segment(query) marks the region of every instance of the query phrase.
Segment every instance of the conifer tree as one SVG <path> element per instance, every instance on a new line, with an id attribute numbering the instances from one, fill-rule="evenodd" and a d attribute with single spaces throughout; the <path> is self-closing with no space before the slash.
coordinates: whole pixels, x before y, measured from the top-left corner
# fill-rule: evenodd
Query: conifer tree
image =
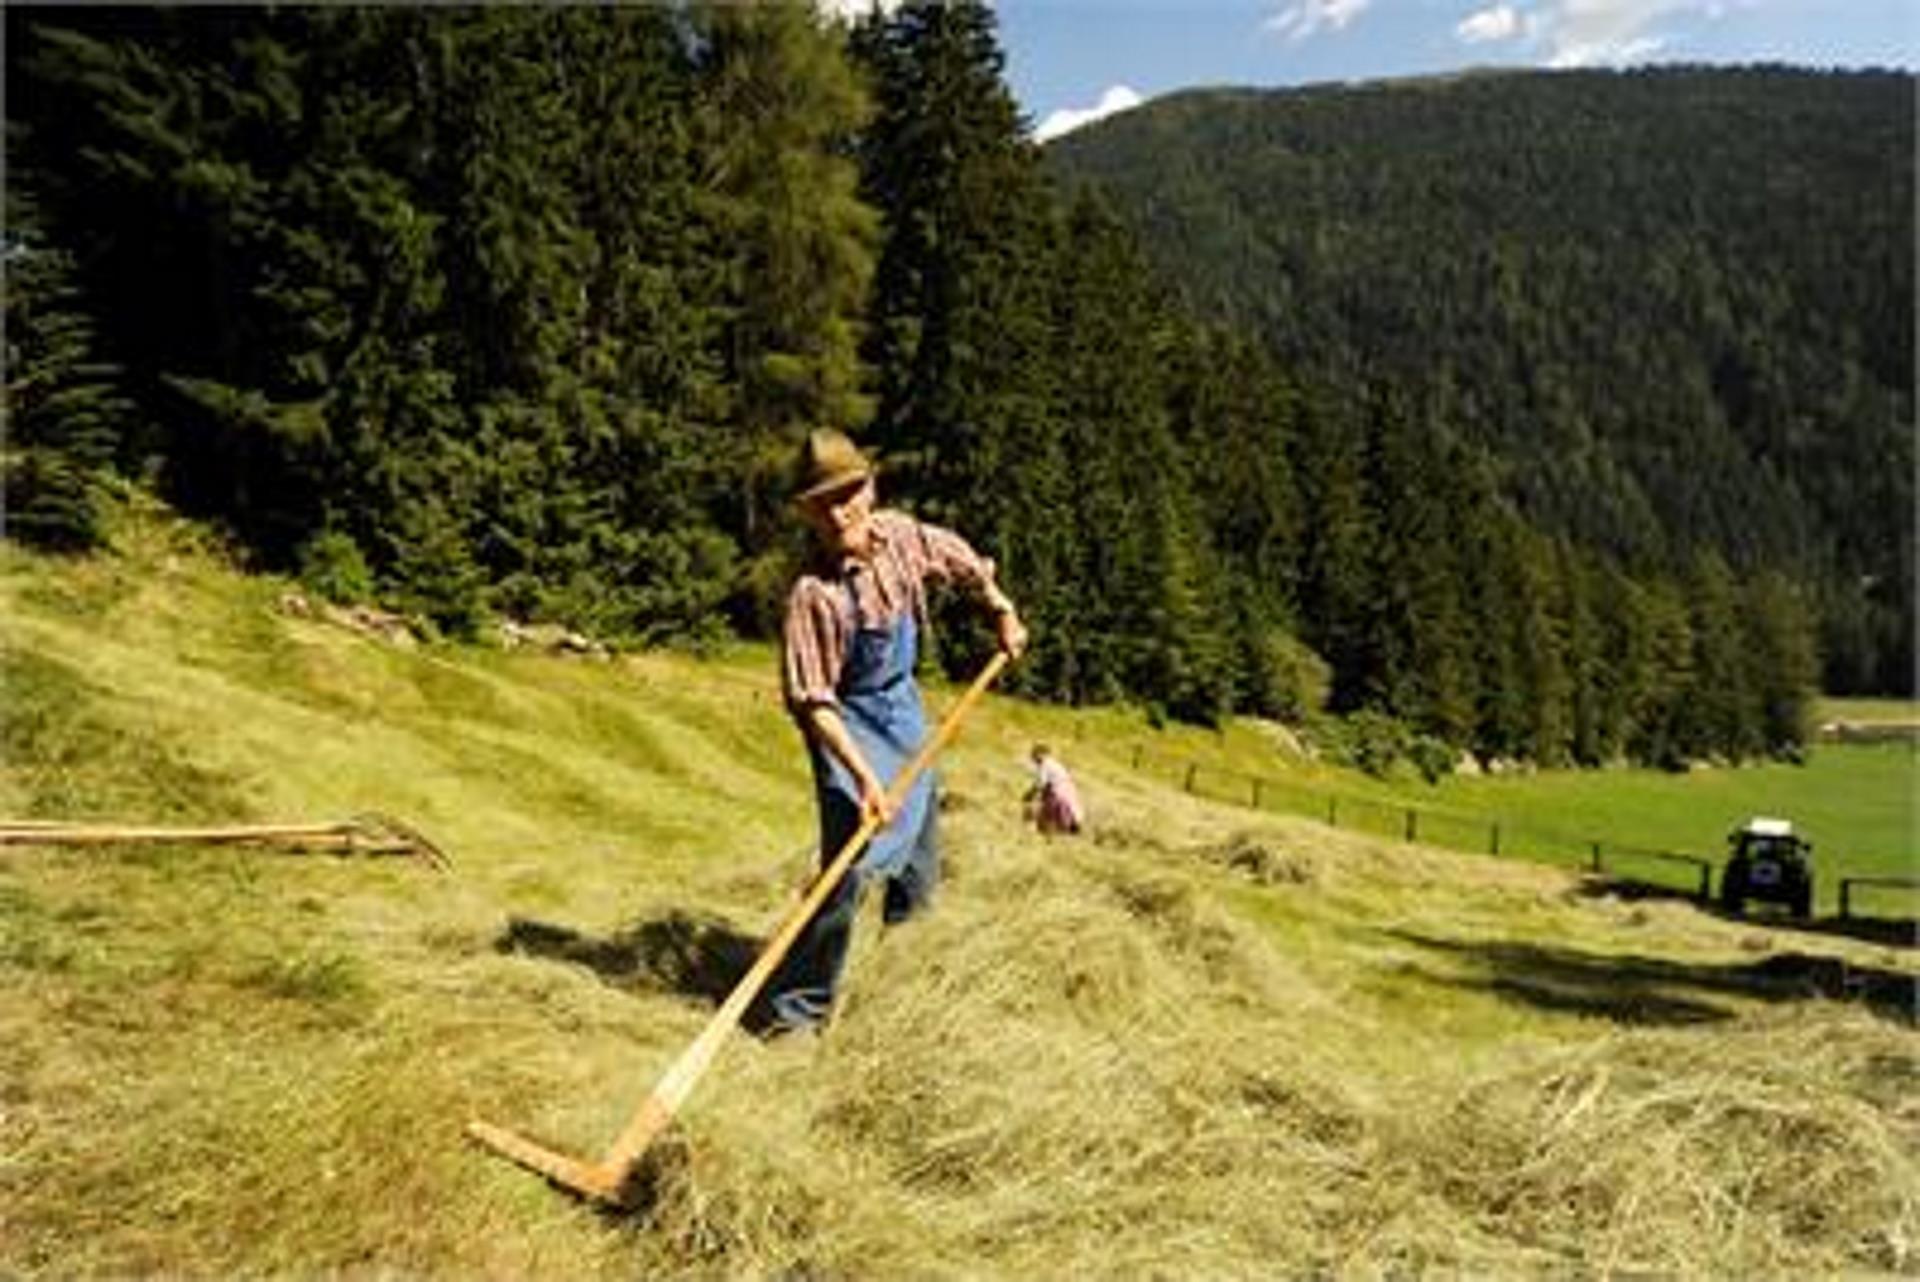
<path id="1" fill-rule="evenodd" d="M 1307 641 L 1331 666 L 1330 710 L 1343 713 L 1363 708 L 1377 684 L 1378 663 L 1367 629 L 1373 587 L 1369 549 L 1375 536 L 1374 518 L 1365 493 L 1363 436 L 1324 393 L 1309 395 L 1304 402 L 1293 470 L 1299 482 L 1305 519 L 1300 574 L 1300 616 Z"/>
<path id="2" fill-rule="evenodd" d="M 1216 594 L 1224 600 L 1222 615 L 1232 649 L 1233 707 L 1265 715 L 1303 716 L 1302 691 L 1289 674 L 1289 658 L 1297 653 L 1297 570 L 1302 538 L 1300 500 L 1290 460 L 1296 448 L 1298 392 L 1259 349 L 1242 337 L 1217 328 L 1193 326 L 1178 330 L 1167 373 L 1176 438 L 1200 503 L 1200 517 L 1222 568 Z"/>
<path id="3" fill-rule="evenodd" d="M 879 216 L 857 195 L 860 176 L 851 148 L 872 111 L 865 86 L 846 57 L 844 34 L 836 25 L 822 25 L 808 0 L 778 0 L 763 4 L 701 3 L 693 11 L 700 40 L 696 82 L 700 200 L 711 213 L 715 249 L 724 254 L 724 375 L 732 390 L 737 510 L 728 523 L 754 561 L 737 618 L 762 630 L 770 625 L 772 602 L 784 573 L 782 487 L 793 450 L 806 430 L 825 424 L 858 433 L 873 416 L 858 348 L 879 235 Z"/>
<path id="4" fill-rule="evenodd" d="M 1655 663 L 1655 642 L 1649 593 L 1610 560 L 1599 563 L 1594 582 L 1594 612 L 1599 631 L 1595 691 L 1600 742 L 1609 754 L 1595 762 L 1600 765 L 1617 754 L 1631 757 L 1644 750 L 1647 721 L 1654 715 L 1656 695 L 1661 679 Z"/>
<path id="5" fill-rule="evenodd" d="M 1083 571 L 1067 589 L 1093 598 L 1093 628 L 1106 639 L 1106 660 L 1119 687 L 1186 719 L 1210 722 L 1228 707 L 1232 693 L 1224 602 L 1217 600 L 1225 569 L 1213 546 L 1174 427 L 1168 369 L 1182 335 L 1166 322 L 1167 308 L 1151 289 L 1137 246 L 1116 219 L 1086 192 L 1080 194 L 1069 213 L 1063 236 L 1056 375 L 1065 393 L 1054 411 L 1062 416 L 1080 479 L 1076 506 L 1081 509 Z"/>
<path id="6" fill-rule="evenodd" d="M 1565 648 L 1565 667 L 1570 689 L 1571 723 L 1569 749 L 1574 762 L 1587 767 L 1602 764 L 1616 755 L 1619 745 L 1619 724 L 1612 718 L 1606 687 L 1608 679 L 1600 620 L 1596 614 L 1595 570 L 1590 561 L 1567 540 L 1553 541 L 1555 600 L 1553 610 L 1559 620 Z"/>
<path id="7" fill-rule="evenodd" d="M 1773 756 L 1798 756 L 1812 733 L 1813 703 L 1820 671 L 1815 620 L 1803 591 L 1782 573 L 1762 573 L 1742 595 L 1743 630 L 1756 684 L 1761 750 Z"/>
<path id="8" fill-rule="evenodd" d="M 129 406 L 115 389 L 116 370 L 100 362 L 94 350 L 93 323 L 81 308 L 71 256 L 47 241 L 29 194 L 16 182 L 5 190 L 7 213 L 0 251 L 5 280 L 4 387 L 0 394 L 0 534 L 46 548 L 73 551 L 93 546 L 101 535 L 96 491 L 109 474 L 126 439 Z"/>
<path id="9" fill-rule="evenodd" d="M 517 318 L 521 337 L 508 348 L 517 365 L 479 364 L 474 396 L 488 459 L 514 467 L 489 466 L 478 513 L 499 594 L 516 609 L 643 641 L 711 631 L 731 585 L 733 552 L 714 519 L 729 461 L 713 429 L 733 410 L 719 348 L 724 281 L 717 259 L 717 213 L 700 200 L 688 38 L 673 10 L 643 7 L 612 10 L 518 10 L 485 12 L 470 33 L 478 65 L 504 64 L 447 98 L 450 133 L 491 142 L 452 148 L 461 212 L 448 231 L 453 250 L 479 264 L 490 292 L 451 338 L 461 348 L 498 311 Z M 502 560 L 501 535 L 518 537 L 520 548 Z"/>
<path id="10" fill-rule="evenodd" d="M 321 431 L 303 370 L 287 360 L 285 337 L 299 326 L 270 269 L 285 242 L 281 217 L 288 167 L 299 148 L 282 145 L 300 122 L 300 61 L 286 38 L 303 19 L 266 11 L 101 10 L 8 11 L 22 75 L 9 77 L 9 119 L 29 123 L 20 167 L 31 173 L 49 223 L 72 248 L 104 350 L 125 371 L 126 389 L 156 426 L 164 481 L 190 509 L 224 518 L 265 550 L 286 550 L 304 536 L 319 514 L 313 465 Z"/>
<path id="11" fill-rule="evenodd" d="M 1726 564 L 1713 552 L 1698 554 L 1686 580 L 1693 644 L 1693 678 L 1687 699 L 1686 736 L 1682 744 L 1691 756 L 1717 755 L 1737 762 L 1757 754 L 1763 746 L 1759 702 L 1738 589 Z"/>
<path id="12" fill-rule="evenodd" d="M 1004 63 L 990 7 L 976 0 L 909 0 L 890 16 L 875 16 L 856 29 L 853 48 L 871 78 L 878 112 L 862 146 L 864 193 L 883 213 L 887 236 L 877 270 L 868 356 L 880 379 L 875 437 L 901 481 L 936 514 L 950 514 L 961 497 L 983 492 L 1035 391 L 1030 359 L 1042 350 L 1041 296 L 1023 276 L 1030 249 L 1043 240 L 1047 213 L 1031 147 L 1024 139 L 1012 97 L 1001 78 Z"/>
<path id="13" fill-rule="evenodd" d="M 873 13 L 852 32 L 852 49 L 871 86 L 876 113 L 860 144 L 863 196 L 881 212 L 886 242 L 877 264 L 864 353 L 877 378 L 877 412 L 869 437 L 883 457 L 894 493 L 927 518 L 965 529 L 987 552 L 1001 557 L 1013 592 L 1032 598 L 1019 576 L 1047 554 L 1014 545 L 1032 515 L 1016 476 L 1028 460 L 1055 456 L 1046 432 L 1053 388 L 1044 363 L 1049 337 L 1047 258 L 1051 235 L 1049 202 L 1003 72 L 992 9 L 978 0 L 909 0 L 891 14 Z M 1038 640 L 1035 673 L 1047 669 L 1044 639 Z M 946 643 L 961 644 L 965 631 L 945 628 Z"/>
<path id="14" fill-rule="evenodd" d="M 1690 612 L 1681 590 L 1671 581 L 1660 577 L 1643 583 L 1638 593 L 1640 629 L 1645 645 L 1644 681 L 1640 685 L 1629 746 L 1631 755 L 1640 762 L 1669 769 L 1682 767 L 1704 741 L 1690 700 L 1696 683 L 1696 647 Z"/>
<path id="15" fill-rule="evenodd" d="M 1514 590 L 1516 646 L 1520 659 L 1521 694 L 1528 712 L 1521 756 L 1547 766 L 1563 766 L 1569 763 L 1573 732 L 1573 682 L 1566 665 L 1567 648 L 1560 617 L 1555 612 L 1552 550 L 1544 537 L 1516 522 L 1513 531 L 1513 554 L 1509 566 L 1516 579 Z"/>
<path id="16" fill-rule="evenodd" d="M 1463 485 L 1430 424 L 1416 424 L 1402 398 L 1388 392 L 1371 407 L 1365 476 L 1377 533 L 1369 549 L 1372 561 L 1367 627 L 1375 660 L 1371 703 L 1450 743 L 1465 745 L 1473 723 L 1470 645 L 1459 595 L 1460 572 L 1453 535 L 1457 527 L 1451 513 L 1461 501 Z"/>
<path id="17" fill-rule="evenodd" d="M 1513 566 L 1512 528 L 1508 514 L 1495 505 L 1473 508 L 1462 528 L 1466 608 L 1477 622 L 1474 685 L 1476 696 L 1472 751 L 1484 762 L 1520 759 L 1527 751 L 1529 722 L 1519 618 L 1524 607 L 1520 594 L 1518 573 Z"/>

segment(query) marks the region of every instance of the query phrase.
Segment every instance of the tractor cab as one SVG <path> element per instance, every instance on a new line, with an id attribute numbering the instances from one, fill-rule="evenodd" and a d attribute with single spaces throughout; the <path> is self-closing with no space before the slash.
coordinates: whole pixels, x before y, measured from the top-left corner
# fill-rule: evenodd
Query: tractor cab
<path id="1" fill-rule="evenodd" d="M 1743 913 L 1746 900 L 1760 900 L 1786 904 L 1798 919 L 1811 917 L 1814 885 L 1812 845 L 1795 833 L 1789 820 L 1755 816 L 1729 834 L 1729 856 L 1722 872 L 1720 897 L 1723 907 L 1735 914 Z"/>

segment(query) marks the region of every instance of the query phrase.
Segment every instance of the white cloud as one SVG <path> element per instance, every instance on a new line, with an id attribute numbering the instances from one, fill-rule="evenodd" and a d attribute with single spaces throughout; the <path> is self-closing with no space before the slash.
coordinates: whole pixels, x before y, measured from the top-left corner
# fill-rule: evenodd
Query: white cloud
<path id="1" fill-rule="evenodd" d="M 1337 31 L 1344 28 L 1371 4 L 1372 0 L 1289 0 L 1280 11 L 1264 23 L 1263 27 L 1297 43 L 1324 30 Z"/>
<path id="2" fill-rule="evenodd" d="M 1596 40 L 1587 42 L 1562 39 L 1556 40 L 1553 55 L 1547 60 L 1550 67 L 1563 69 L 1602 66 L 1618 66 L 1645 61 L 1667 45 L 1667 38 L 1656 35 L 1629 38 Z"/>
<path id="3" fill-rule="evenodd" d="M 866 16 L 876 5 L 883 13 L 890 13 L 899 7 L 901 0 L 814 0 L 818 9 L 824 15 L 850 22 Z"/>
<path id="4" fill-rule="evenodd" d="M 1544 0 L 1528 11 L 1504 2 L 1472 13 L 1454 28 L 1457 40 L 1469 44 L 1521 38 L 1536 49 L 1545 64 L 1559 68 L 1622 64 L 1645 60 L 1673 43 L 1674 33 L 1667 28 L 1670 20 L 1696 16 L 1718 21 L 1734 8 L 1749 7 L 1758 0 Z"/>
<path id="5" fill-rule="evenodd" d="M 1043 143 L 1072 130 L 1140 104 L 1143 98 L 1127 85 L 1114 85 L 1105 90 L 1094 107 L 1083 109 L 1061 109 L 1050 113 L 1034 132 L 1034 141 Z"/>
<path id="6" fill-rule="evenodd" d="M 1475 12 L 1458 24 L 1455 29 L 1456 36 L 1464 43 L 1471 44 L 1508 39 L 1518 34 L 1522 25 L 1518 12 L 1510 5 L 1502 4 L 1495 7 Z"/>
<path id="7" fill-rule="evenodd" d="M 1544 14 L 1543 34 L 1550 50 L 1549 66 L 1572 67 L 1623 63 L 1653 53 L 1667 42 L 1667 38 L 1648 29 L 1672 14 L 1707 7 L 1701 0 L 1561 0 Z"/>

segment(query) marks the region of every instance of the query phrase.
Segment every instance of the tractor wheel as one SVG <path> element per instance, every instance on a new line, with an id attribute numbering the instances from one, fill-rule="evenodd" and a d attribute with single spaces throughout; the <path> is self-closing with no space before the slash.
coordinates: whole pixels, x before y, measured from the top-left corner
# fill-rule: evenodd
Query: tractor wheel
<path id="1" fill-rule="evenodd" d="M 1742 915 L 1746 896 L 1745 873 L 1744 867 L 1739 865 L 1731 865 L 1723 872 L 1720 893 L 1720 902 L 1723 909 L 1734 916 Z"/>

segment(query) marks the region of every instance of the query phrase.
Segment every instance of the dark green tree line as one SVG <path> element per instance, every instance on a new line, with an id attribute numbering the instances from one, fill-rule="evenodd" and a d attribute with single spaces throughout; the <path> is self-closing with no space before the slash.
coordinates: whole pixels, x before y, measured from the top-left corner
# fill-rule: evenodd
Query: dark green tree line
<path id="1" fill-rule="evenodd" d="M 1034 626 L 1034 651 L 1012 678 L 1030 696 L 1075 703 L 1135 698 L 1178 718 L 1380 712 L 1448 750 L 1556 763 L 1790 752 L 1802 741 L 1816 653 L 1811 595 L 1787 572 L 1743 579 L 1730 562 L 1551 537 L 1523 516 L 1506 464 L 1472 428 L 1486 401 L 1467 348 L 1449 382 L 1413 391 L 1369 365 L 1302 374 L 1257 337 L 1196 318 L 1152 273 L 1145 245 L 1103 196 L 1050 175 L 1008 92 L 990 6 L 914 0 L 844 28 L 801 4 L 469 9 L 8 10 L 10 162 L 40 203 L 9 216 L 7 500 L 21 533 L 88 530 L 77 496 L 108 469 L 145 473 L 186 512 L 223 524 L 260 563 L 377 597 L 461 631 L 494 614 L 560 621 L 635 643 L 769 629 L 793 552 L 781 482 L 795 441 L 820 423 L 851 429 L 880 455 L 890 498 L 962 530 L 996 558 Z M 1539 420 L 1603 479 L 1617 457 L 1591 445 L 1581 387 L 1549 364 L 1529 375 Z M 957 614 L 936 631 L 938 659 L 959 672 L 988 642 Z M 1524 272 L 1488 287 L 1525 293 Z"/>

